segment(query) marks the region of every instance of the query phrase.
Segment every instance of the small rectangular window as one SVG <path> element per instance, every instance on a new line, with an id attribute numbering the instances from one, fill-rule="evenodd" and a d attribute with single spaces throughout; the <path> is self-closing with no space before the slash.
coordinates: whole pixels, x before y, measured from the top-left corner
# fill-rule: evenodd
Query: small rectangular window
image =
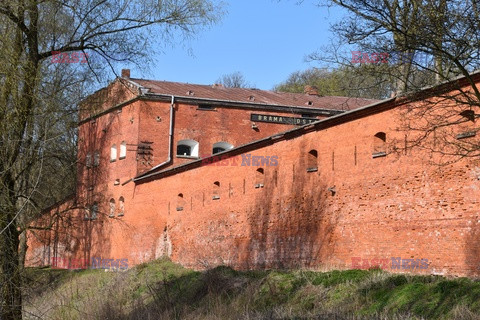
<path id="1" fill-rule="evenodd" d="M 456 135 L 456 139 L 463 139 L 472 137 L 476 136 L 476 132 L 472 131 L 468 131 L 470 132 L 464 132 Z"/>
<path id="2" fill-rule="evenodd" d="M 372 153 L 372 158 L 376 158 L 383 157 L 387 156 L 387 153 L 385 152 L 376 152 Z"/>
<path id="3" fill-rule="evenodd" d="M 92 221 L 93 219 L 97 219 L 98 211 L 98 204 L 99 203 L 95 202 L 94 203 L 91 207 L 91 217 Z"/>
<path id="4" fill-rule="evenodd" d="M 115 144 L 113 144 L 111 148 L 110 161 L 111 162 L 115 162 L 117 157 L 117 148 Z"/>
<path id="5" fill-rule="evenodd" d="M 373 146 L 374 148 L 373 149 L 372 158 L 384 157 L 387 155 L 386 144 L 386 133 L 382 132 L 377 132 L 374 136 Z"/>
<path id="6" fill-rule="evenodd" d="M 317 172 L 318 170 L 318 166 L 317 162 L 318 158 L 318 154 L 317 150 L 311 149 L 307 155 L 307 172 Z"/>
<path id="7" fill-rule="evenodd" d="M 126 157 L 126 150 L 127 152 L 126 146 L 127 146 L 125 141 L 122 141 L 120 145 L 120 151 L 119 160 L 125 159 Z"/>
<path id="8" fill-rule="evenodd" d="M 88 153 L 86 156 L 86 162 L 85 160 L 86 166 L 87 168 L 91 168 L 92 166 L 92 157 L 91 153 Z"/>
<path id="9" fill-rule="evenodd" d="M 93 166 L 97 167 L 98 165 L 99 167 L 100 160 L 100 156 L 99 151 L 95 151 L 94 154 Z"/>
<path id="10" fill-rule="evenodd" d="M 215 110 L 215 107 L 211 106 L 213 105 L 205 104 L 202 104 L 198 105 L 197 111 L 198 110 Z"/>
<path id="11" fill-rule="evenodd" d="M 97 219 L 98 211 L 98 203 L 96 202 L 95 201 L 92 205 L 85 208 L 84 220 L 93 220 Z"/>
<path id="12" fill-rule="evenodd" d="M 119 211 L 118 216 L 121 217 L 119 216 L 124 216 L 125 210 L 125 206 L 124 208 L 125 204 L 124 205 L 125 201 L 123 196 L 122 195 L 119 199 Z"/>

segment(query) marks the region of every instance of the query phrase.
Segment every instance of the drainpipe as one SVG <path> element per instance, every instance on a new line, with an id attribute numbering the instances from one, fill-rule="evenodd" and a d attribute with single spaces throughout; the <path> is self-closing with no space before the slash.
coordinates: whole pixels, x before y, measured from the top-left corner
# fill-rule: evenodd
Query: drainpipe
<path id="1" fill-rule="evenodd" d="M 154 170 L 162 167 L 170 163 L 172 159 L 173 130 L 173 119 L 174 101 L 175 97 L 173 94 L 171 97 L 170 116 L 170 121 L 169 138 L 168 155 L 167 160 L 155 166 L 148 171 L 153 170 Z"/>

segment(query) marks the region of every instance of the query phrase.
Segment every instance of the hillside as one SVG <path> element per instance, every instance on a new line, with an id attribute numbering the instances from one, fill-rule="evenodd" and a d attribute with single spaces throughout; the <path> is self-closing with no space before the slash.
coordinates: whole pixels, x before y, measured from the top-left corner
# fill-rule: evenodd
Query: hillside
<path id="1" fill-rule="evenodd" d="M 45 269 L 27 269 L 28 280 L 24 311 L 26 319 L 251 319 L 480 319 L 480 282 L 464 278 L 448 279 L 438 276 L 415 276 L 390 274 L 380 270 L 357 270 L 322 272 L 304 271 L 261 271 L 241 272 L 225 267 L 219 267 L 203 272 L 186 269 L 167 260 L 159 260 L 140 265 L 123 272 L 105 272 L 101 270 L 74 271 Z"/>

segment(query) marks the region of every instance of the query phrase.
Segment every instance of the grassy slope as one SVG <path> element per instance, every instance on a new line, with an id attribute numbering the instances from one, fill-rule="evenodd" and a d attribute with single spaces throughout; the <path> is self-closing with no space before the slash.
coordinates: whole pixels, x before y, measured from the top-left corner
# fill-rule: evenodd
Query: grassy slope
<path id="1" fill-rule="evenodd" d="M 198 272 L 186 269 L 167 260 L 158 260 L 147 264 L 143 264 L 124 272 L 106 272 L 99 270 L 87 270 L 75 272 L 62 270 L 32 269 L 28 270 L 29 284 L 25 304 L 25 318 L 30 319 L 136 319 L 480 319 L 480 282 L 464 278 L 448 279 L 437 276 L 414 276 L 389 274 L 379 270 L 358 270 L 323 272 L 301 271 L 264 271 L 238 272 L 226 267 L 220 267 L 204 272 Z"/>

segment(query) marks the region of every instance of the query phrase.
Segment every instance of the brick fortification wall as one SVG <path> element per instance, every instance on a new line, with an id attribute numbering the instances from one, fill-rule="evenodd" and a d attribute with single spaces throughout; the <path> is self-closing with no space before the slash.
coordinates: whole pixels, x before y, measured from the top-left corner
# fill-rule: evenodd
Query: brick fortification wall
<path id="1" fill-rule="evenodd" d="M 442 166 L 434 165 L 429 153 L 414 149 L 394 152 L 397 143 L 403 146 L 404 134 L 396 131 L 399 111 L 391 110 L 323 130 L 310 133 L 250 152 L 252 156 L 278 156 L 278 166 L 264 166 L 264 180 L 259 182 L 256 166 L 242 166 L 241 161 L 235 166 L 206 166 L 147 183 L 137 185 L 135 192 L 135 209 L 130 213 L 140 220 L 160 221 L 164 231 L 158 239 L 150 238 L 150 243 L 122 240 L 128 243 L 119 254 L 128 254 L 129 249 L 142 247 L 154 257 L 155 247 L 170 246 L 172 259 L 188 266 L 197 267 L 227 264 L 240 268 L 324 267 L 331 268 L 351 268 L 354 258 L 370 261 L 395 258 L 428 260 L 428 268 L 415 268 L 415 272 L 428 273 L 474 275 L 478 273 L 479 257 L 478 252 L 479 222 L 477 204 L 479 200 L 479 177 L 480 169 L 478 161 L 464 160 Z M 372 158 L 375 149 L 374 135 L 378 132 L 386 132 L 389 154 L 385 157 Z M 318 171 L 309 172 L 308 154 L 314 148 L 318 153 Z M 264 184 L 264 188 L 254 188 L 260 182 Z M 219 192 L 213 183 L 219 181 Z M 178 193 L 183 193 L 183 200 L 178 199 Z M 183 206 L 183 211 L 177 211 L 177 206 Z M 217 193 L 221 199 L 212 199 Z"/>
<path id="2" fill-rule="evenodd" d="M 175 261 L 190 267 L 202 268 L 225 264 L 238 268 L 352 268 L 352 262 L 361 260 L 361 266 L 388 259 L 389 270 L 391 257 L 406 259 L 423 259 L 429 263 L 421 268 L 395 269 L 390 271 L 477 276 L 479 272 L 480 219 L 478 210 L 480 178 L 480 162 L 474 159 L 464 159 L 442 166 L 433 164 L 435 157 L 429 151 L 413 148 L 404 149 L 406 136 L 401 130 L 401 107 L 374 114 L 287 139 L 279 138 L 275 143 L 246 152 L 234 160 L 224 161 L 219 165 L 206 165 L 153 180 L 121 186 L 125 199 L 125 217 L 84 222 L 78 233 L 89 233 L 70 255 L 84 258 L 97 256 L 128 260 L 131 265 L 168 255 Z M 268 165 L 242 165 L 247 155 L 270 157 Z M 380 132 L 386 133 L 386 145 L 379 145 L 374 136 Z"/>

